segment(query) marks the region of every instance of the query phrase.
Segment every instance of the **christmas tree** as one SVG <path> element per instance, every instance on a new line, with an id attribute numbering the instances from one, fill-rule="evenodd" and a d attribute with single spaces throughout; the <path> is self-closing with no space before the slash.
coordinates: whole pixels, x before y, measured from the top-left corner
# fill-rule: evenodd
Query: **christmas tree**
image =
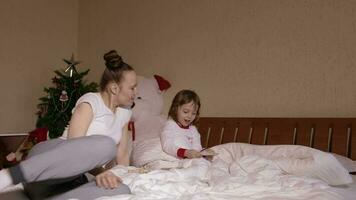
<path id="1" fill-rule="evenodd" d="M 49 138 L 55 138 L 61 136 L 70 119 L 72 114 L 72 110 L 75 105 L 76 101 L 84 94 L 88 92 L 97 92 L 98 84 L 94 82 L 88 83 L 82 79 L 89 73 L 89 69 L 82 72 L 77 72 L 76 67 L 80 62 L 74 60 L 73 54 L 70 60 L 63 59 L 68 65 L 65 70 L 58 70 L 54 71 L 56 75 L 52 80 L 54 86 L 50 87 L 45 87 L 44 90 L 47 94 L 46 96 L 39 98 L 40 102 L 38 105 L 39 111 L 37 112 L 38 118 L 36 125 L 37 128 L 47 128 L 49 132 Z"/>

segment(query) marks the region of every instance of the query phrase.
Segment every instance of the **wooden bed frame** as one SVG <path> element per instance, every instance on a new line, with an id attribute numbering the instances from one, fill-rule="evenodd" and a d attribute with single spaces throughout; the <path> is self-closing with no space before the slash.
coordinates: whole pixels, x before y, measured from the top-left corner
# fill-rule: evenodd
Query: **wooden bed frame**
<path id="1" fill-rule="evenodd" d="M 353 132 L 356 128 L 356 118 L 234 118 L 212 117 L 200 117 L 198 124 L 198 128 L 201 135 L 202 145 L 204 148 L 226 143 L 235 142 L 266 145 L 288 144 L 303 145 L 318 149 L 323 151 L 336 153 L 350 158 L 356 161 L 356 136 Z"/>

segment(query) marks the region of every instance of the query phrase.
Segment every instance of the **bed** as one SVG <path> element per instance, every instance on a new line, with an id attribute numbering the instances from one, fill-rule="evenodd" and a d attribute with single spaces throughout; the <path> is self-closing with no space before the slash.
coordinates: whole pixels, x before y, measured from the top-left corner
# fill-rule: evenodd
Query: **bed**
<path id="1" fill-rule="evenodd" d="M 235 142 L 263 145 L 278 145 L 282 144 L 303 145 L 318 149 L 322 151 L 334 153 L 336 157 L 352 175 L 353 183 L 346 186 L 336 187 L 331 188 L 332 191 L 336 191 L 345 199 L 354 199 L 356 195 L 356 161 L 351 162 L 344 157 L 356 160 L 356 136 L 354 132 L 356 131 L 356 118 L 235 118 L 213 117 L 202 117 L 199 121 L 199 131 L 201 135 L 202 145 L 206 148 L 215 146 L 226 143 Z"/>
<path id="2" fill-rule="evenodd" d="M 146 138 L 140 141 L 136 134 L 131 156 L 133 166 L 127 167 L 118 166 L 112 169 L 114 173 L 122 178 L 125 184 L 129 186 L 134 194 L 98 198 L 102 199 L 130 200 L 143 199 L 262 199 L 354 199 L 356 195 L 356 175 L 352 175 L 356 170 L 356 138 L 353 132 L 356 130 L 356 118 L 239 118 L 203 117 L 199 119 L 198 129 L 201 135 L 201 140 L 203 148 L 211 148 L 220 154 L 210 162 L 203 159 L 195 161 L 177 161 L 163 153 L 159 143 L 159 137 Z M 289 161 L 294 161 L 293 154 L 312 155 L 315 160 L 325 160 L 329 162 L 319 162 L 320 171 L 311 173 L 320 173 L 320 177 L 307 176 L 299 174 L 288 166 L 284 171 L 275 166 L 279 161 L 272 160 L 270 155 L 283 155 Z M 337 184 L 333 186 L 327 185 L 334 180 L 341 179 L 347 184 Z M 302 164 L 311 160 L 302 159 Z M 248 151 L 253 153 L 242 155 Z M 286 173 L 290 168 L 292 173 Z"/>
<path id="3" fill-rule="evenodd" d="M 356 118 L 237 118 L 203 117 L 199 120 L 198 129 L 201 135 L 201 140 L 203 148 L 211 148 L 219 154 L 211 163 L 193 163 L 189 161 L 173 164 L 175 160 L 161 152 L 159 138 L 154 138 L 137 141 L 133 146 L 133 165 L 130 169 L 122 168 L 116 168 L 117 175 L 123 178 L 125 183 L 129 185 L 134 194 L 107 198 L 108 199 L 241 199 L 354 199 L 356 192 L 355 176 L 348 174 L 356 172 L 356 162 L 351 159 L 356 159 L 356 136 L 353 137 L 353 131 L 356 126 Z M 311 161 L 300 157 L 314 154 L 315 169 L 306 173 L 295 170 Z M 342 178 L 345 184 L 333 181 Z M 280 170 L 281 163 L 287 164 Z M 294 155 L 299 155 L 295 158 L 299 161 L 295 162 Z M 210 173 L 208 177 L 203 172 Z M 285 158 L 279 160 L 280 155 Z"/>
<path id="4" fill-rule="evenodd" d="M 356 131 L 356 118 L 239 118 L 207 117 L 202 117 L 199 121 L 198 129 L 201 135 L 202 143 L 203 147 L 210 147 L 231 142 L 237 142 L 264 145 L 269 145 L 288 144 L 309 146 L 323 151 L 335 153 L 356 160 L 356 135 L 353 136 L 353 131 Z"/>

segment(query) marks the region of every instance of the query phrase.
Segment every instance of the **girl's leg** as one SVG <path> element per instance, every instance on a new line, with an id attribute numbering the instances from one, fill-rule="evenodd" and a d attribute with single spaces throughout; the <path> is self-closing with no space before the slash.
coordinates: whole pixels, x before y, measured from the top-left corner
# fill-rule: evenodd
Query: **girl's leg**
<path id="1" fill-rule="evenodd" d="M 52 200 L 56 200 L 73 199 L 78 199 L 93 200 L 100 197 L 107 196 L 113 196 L 123 194 L 131 194 L 130 190 L 128 186 L 124 184 L 120 184 L 118 188 L 112 189 L 106 189 L 97 187 L 95 181 L 93 181 L 79 187 L 75 189 L 48 199 Z"/>
<path id="2" fill-rule="evenodd" d="M 20 164 L 9 169 L 11 175 L 14 183 L 39 181 L 49 179 L 53 179 L 70 177 L 81 174 L 99 166 L 103 165 L 115 157 L 116 151 L 116 145 L 112 139 L 106 136 L 93 135 L 78 138 L 70 139 L 60 143 L 56 147 L 32 156 L 20 163 Z"/>

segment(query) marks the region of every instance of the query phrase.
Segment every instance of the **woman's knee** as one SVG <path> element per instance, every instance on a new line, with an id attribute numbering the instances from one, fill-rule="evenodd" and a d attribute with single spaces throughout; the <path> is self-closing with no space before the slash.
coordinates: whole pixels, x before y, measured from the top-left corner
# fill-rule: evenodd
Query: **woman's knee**
<path id="1" fill-rule="evenodd" d="M 64 141 L 65 140 L 59 139 L 61 138 L 57 138 L 55 139 L 44 141 L 41 142 L 32 147 L 27 156 L 27 158 L 29 158 L 36 155 L 46 152 L 54 148 L 58 145 Z"/>
<path id="2" fill-rule="evenodd" d="M 91 136 L 87 136 L 92 138 L 95 143 L 96 148 L 97 147 L 95 151 L 95 154 L 100 154 L 102 158 L 103 156 L 106 157 L 106 156 L 110 159 L 114 157 L 116 153 L 116 150 L 117 148 L 115 143 L 114 140 L 107 136 L 93 135 Z M 94 151 L 94 148 L 93 149 Z"/>

